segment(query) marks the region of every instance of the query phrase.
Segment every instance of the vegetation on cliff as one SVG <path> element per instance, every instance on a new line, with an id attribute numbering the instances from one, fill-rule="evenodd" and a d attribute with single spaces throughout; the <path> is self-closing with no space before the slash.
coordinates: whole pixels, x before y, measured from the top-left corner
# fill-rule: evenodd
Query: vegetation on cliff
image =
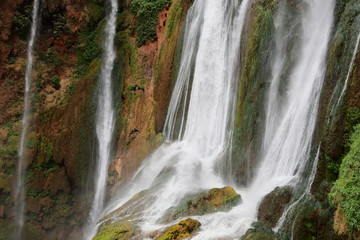
<path id="1" fill-rule="evenodd" d="M 340 211 L 345 215 L 346 221 L 345 223 L 340 221 L 335 221 L 335 229 L 339 229 L 341 224 L 342 225 L 346 224 L 348 227 L 346 232 L 360 232 L 360 163 L 360 123 L 355 128 L 355 130 L 350 139 L 350 150 L 343 159 L 341 164 L 340 169 L 339 179 L 335 183 L 331 190 L 330 197 L 332 204 Z"/>

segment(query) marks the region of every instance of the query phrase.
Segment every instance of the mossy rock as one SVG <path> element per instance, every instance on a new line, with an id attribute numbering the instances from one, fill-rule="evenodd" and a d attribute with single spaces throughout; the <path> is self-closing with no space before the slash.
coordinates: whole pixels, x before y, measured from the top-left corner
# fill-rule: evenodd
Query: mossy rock
<path id="1" fill-rule="evenodd" d="M 231 187 L 228 186 L 223 188 L 214 188 L 209 191 L 186 197 L 180 201 L 180 203 L 178 206 L 170 208 L 166 213 L 163 219 L 163 222 L 169 222 L 177 219 L 181 217 L 187 216 L 202 215 L 219 211 L 226 211 L 231 209 L 232 207 L 241 202 L 241 196 Z"/>
<path id="2" fill-rule="evenodd" d="M 122 240 L 133 239 L 136 235 L 138 230 L 137 229 L 134 223 L 127 221 L 121 221 L 119 222 L 111 223 L 102 225 L 99 229 L 98 233 L 96 235 L 93 239 L 94 240 Z"/>
<path id="3" fill-rule="evenodd" d="M 181 221 L 177 224 L 172 226 L 165 230 L 165 232 L 157 238 L 155 239 L 158 240 L 177 240 L 184 239 L 190 236 L 194 233 L 200 228 L 201 224 L 199 221 L 189 218 L 182 221 Z"/>
<path id="4" fill-rule="evenodd" d="M 247 231 L 245 235 L 240 238 L 242 240 L 272 240 L 279 239 L 275 237 L 275 234 L 270 227 L 266 226 L 259 222 L 256 222 L 252 224 L 252 228 L 251 228 Z"/>
<path id="5" fill-rule="evenodd" d="M 258 218 L 260 222 L 269 227 L 275 227 L 276 224 L 282 215 L 284 211 L 291 199 L 292 195 L 292 189 L 289 185 L 284 187 L 277 187 L 271 192 L 265 196 L 261 203 L 259 207 L 258 214 Z"/>

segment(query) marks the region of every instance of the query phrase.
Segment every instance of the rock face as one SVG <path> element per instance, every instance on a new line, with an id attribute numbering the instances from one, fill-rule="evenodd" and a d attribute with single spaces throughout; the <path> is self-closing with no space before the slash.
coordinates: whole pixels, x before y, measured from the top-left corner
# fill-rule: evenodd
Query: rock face
<path id="1" fill-rule="evenodd" d="M 278 187 L 274 189 L 271 193 L 267 194 L 261 203 L 258 212 L 258 220 L 265 225 L 269 227 L 275 227 L 276 224 L 279 219 L 283 213 L 288 203 L 290 202 L 292 194 L 292 188 L 287 186 L 288 187 Z"/>
<path id="2" fill-rule="evenodd" d="M 185 216 L 203 215 L 208 213 L 212 213 L 218 211 L 225 211 L 230 209 L 234 206 L 242 201 L 240 195 L 236 193 L 232 187 L 227 186 L 223 188 L 214 188 L 209 191 L 186 197 L 182 200 L 178 206 L 169 209 L 163 218 L 163 222 L 169 222 Z"/>
<path id="3" fill-rule="evenodd" d="M 169 228 L 165 230 L 166 231 L 154 240 L 179 240 L 187 238 L 190 236 L 200 228 L 201 224 L 199 221 L 189 218 L 179 222 L 178 224 L 174 225 Z"/>

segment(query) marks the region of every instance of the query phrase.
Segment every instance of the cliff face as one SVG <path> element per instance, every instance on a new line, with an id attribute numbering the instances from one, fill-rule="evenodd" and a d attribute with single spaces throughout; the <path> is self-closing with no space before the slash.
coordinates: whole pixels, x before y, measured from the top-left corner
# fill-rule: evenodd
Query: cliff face
<path id="1" fill-rule="evenodd" d="M 48 239 L 79 239 L 81 232 L 80 228 L 86 219 L 92 194 L 92 184 L 93 164 L 95 153 L 94 123 L 96 108 L 96 92 L 101 62 L 101 57 L 104 21 L 106 14 L 106 1 L 84 1 L 60 0 L 58 1 L 43 1 L 41 9 L 41 22 L 35 49 L 35 63 L 32 78 L 32 109 L 31 128 L 28 138 L 26 167 L 26 219 L 25 234 L 33 238 Z M 181 25 L 191 1 L 175 0 L 167 2 L 156 11 L 148 14 L 154 21 L 153 28 L 143 42 L 139 42 L 140 28 L 136 10 L 128 1 L 120 2 L 120 8 L 118 13 L 116 41 L 117 55 L 114 78 L 114 92 L 116 96 L 117 119 L 116 144 L 113 163 L 109 172 L 109 194 L 113 193 L 136 169 L 144 158 L 162 141 L 161 132 L 171 91 L 172 79 L 176 70 L 174 66 L 177 44 L 180 34 Z M 0 165 L 0 214 L 1 220 L 0 239 L 7 238 L 13 231 L 13 203 L 11 185 L 14 181 L 14 171 L 17 158 L 17 149 L 20 136 L 23 99 L 23 87 L 26 58 L 27 37 L 31 22 L 32 1 L 1 1 L 0 6 L 0 26 L 1 30 L 0 49 L 0 113 Z"/>

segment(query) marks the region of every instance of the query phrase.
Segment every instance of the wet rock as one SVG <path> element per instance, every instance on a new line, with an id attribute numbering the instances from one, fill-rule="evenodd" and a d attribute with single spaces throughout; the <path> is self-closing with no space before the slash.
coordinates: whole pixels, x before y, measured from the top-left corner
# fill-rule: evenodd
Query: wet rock
<path id="1" fill-rule="evenodd" d="M 234 206 L 242 201 L 240 195 L 236 193 L 232 187 L 227 186 L 223 188 L 214 188 L 209 191 L 186 197 L 182 200 L 178 206 L 170 208 L 165 215 L 162 222 L 169 222 L 177 219 L 181 217 L 187 216 L 202 215 L 219 211 L 226 211 L 230 209 Z"/>
<path id="2" fill-rule="evenodd" d="M 139 230 L 137 228 L 134 223 L 133 223 L 129 221 L 119 221 L 121 222 L 110 223 L 106 223 L 101 226 L 100 227 L 98 232 L 94 238 L 92 239 L 95 240 L 122 240 L 133 239 L 137 239 L 136 236 L 137 235 Z"/>
<path id="3" fill-rule="evenodd" d="M 251 228 L 247 230 L 246 234 L 241 237 L 240 240 L 273 240 L 281 239 L 283 238 L 279 238 L 279 236 L 273 232 L 271 228 L 267 226 L 260 222 L 254 222 L 251 226 Z"/>
<path id="4" fill-rule="evenodd" d="M 258 220 L 265 225 L 272 228 L 275 227 L 275 226 L 279 219 L 282 215 L 287 205 L 290 201 L 292 196 L 292 188 L 288 186 L 284 187 L 278 187 L 268 194 L 265 197 L 262 201 L 259 208 L 258 213 Z"/>
<path id="5" fill-rule="evenodd" d="M 199 221 L 189 218 L 182 221 L 181 221 L 177 224 L 172 226 L 165 230 L 163 234 L 156 238 L 156 240 L 178 240 L 187 238 L 193 234 L 200 228 L 201 224 Z"/>

